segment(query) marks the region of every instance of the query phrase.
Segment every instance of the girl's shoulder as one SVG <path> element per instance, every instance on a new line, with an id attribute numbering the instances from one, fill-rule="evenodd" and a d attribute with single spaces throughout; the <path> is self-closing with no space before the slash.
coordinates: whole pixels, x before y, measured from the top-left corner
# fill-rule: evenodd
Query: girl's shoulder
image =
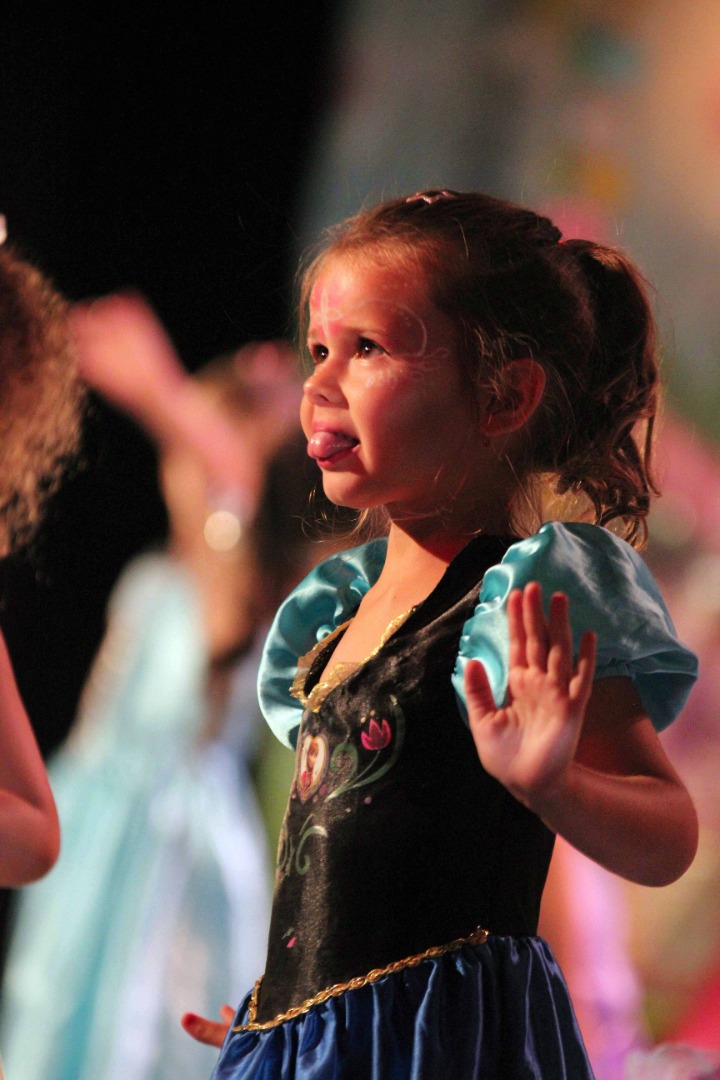
<path id="1" fill-rule="evenodd" d="M 270 627 L 258 674 L 258 696 L 264 716 L 277 737 L 288 746 L 294 746 L 301 715 L 299 704 L 289 693 L 295 675 L 298 659 L 349 618 L 357 608 L 363 596 L 380 575 L 385 559 L 387 544 L 386 538 L 378 538 L 360 546 L 333 554 L 321 562 L 306 576 L 281 605 Z"/>
<path id="2" fill-rule="evenodd" d="M 496 587 L 504 577 L 512 578 L 513 587 L 521 587 L 529 581 L 539 581 L 549 590 L 570 590 L 580 601 L 585 593 L 601 590 L 603 603 L 612 599 L 613 590 L 621 595 L 635 584 L 643 593 L 635 598 L 646 602 L 652 597 L 664 605 L 655 579 L 642 557 L 630 544 L 607 529 L 590 523 L 552 521 L 543 525 L 534 535 L 518 541 L 509 547 L 500 564 L 487 575 L 484 583 L 486 591 Z"/>
<path id="3" fill-rule="evenodd" d="M 464 710 L 463 673 L 468 659 L 478 658 L 485 664 L 498 705 L 504 700 L 507 691 L 508 657 L 506 606 L 510 592 L 536 580 L 542 585 L 546 606 L 553 592 L 564 592 L 569 598 L 571 623 L 576 650 L 583 632 L 594 629 L 598 639 L 596 679 L 620 674 L 632 677 L 646 710 L 659 730 L 668 725 L 680 711 L 697 676 L 697 658 L 678 641 L 673 622 L 652 573 L 643 559 L 629 544 L 606 529 L 592 524 L 549 522 L 535 534 L 512 545 L 500 562 L 485 574 L 474 614 L 464 627 L 453 681 Z"/>

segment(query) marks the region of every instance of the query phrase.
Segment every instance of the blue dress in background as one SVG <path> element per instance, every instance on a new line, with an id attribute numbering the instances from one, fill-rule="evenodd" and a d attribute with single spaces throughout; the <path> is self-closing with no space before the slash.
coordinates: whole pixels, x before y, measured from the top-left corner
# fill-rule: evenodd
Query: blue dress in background
<path id="1" fill-rule="evenodd" d="M 221 1003 L 238 998 L 264 962 L 269 905 L 269 873 L 264 829 L 247 768 L 260 729 L 256 690 L 258 646 L 236 664 L 226 716 L 210 740 L 204 732 L 206 662 L 198 600 L 189 579 L 174 561 L 161 554 L 141 556 L 123 573 L 109 604 L 107 634 L 85 690 L 76 727 L 48 765 L 63 832 L 59 863 L 45 879 L 22 890 L 5 970 L 0 1026 L 6 1074 L 16 1080 L 195 1080 L 211 1072 L 218 1051 L 194 1042 L 179 1025 L 185 1010 L 216 1017 Z"/>

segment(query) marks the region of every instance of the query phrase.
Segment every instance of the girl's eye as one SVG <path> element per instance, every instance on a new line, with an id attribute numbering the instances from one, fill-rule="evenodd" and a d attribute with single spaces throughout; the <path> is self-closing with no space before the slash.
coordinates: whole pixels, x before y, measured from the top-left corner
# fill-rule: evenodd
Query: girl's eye
<path id="1" fill-rule="evenodd" d="M 359 356 L 367 358 L 377 355 L 384 354 L 385 350 L 379 345 L 371 339 L 363 337 L 359 339 L 357 352 Z"/>
<path id="2" fill-rule="evenodd" d="M 318 364 L 327 358 L 329 350 L 326 346 L 320 343 L 315 343 L 308 346 L 308 350 L 311 358 L 314 364 Z"/>

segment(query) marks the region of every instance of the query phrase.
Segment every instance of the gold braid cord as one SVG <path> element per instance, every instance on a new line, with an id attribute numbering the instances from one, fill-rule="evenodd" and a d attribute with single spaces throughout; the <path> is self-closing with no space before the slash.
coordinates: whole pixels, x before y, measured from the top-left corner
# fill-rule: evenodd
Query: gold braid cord
<path id="1" fill-rule="evenodd" d="M 306 1012 L 314 1006 L 323 1003 L 332 997 L 340 996 L 349 990 L 354 990 L 376 982 L 385 976 L 410 967 L 415 967 L 425 960 L 436 958 L 447 953 L 457 950 L 466 945 L 480 945 L 485 943 L 489 935 L 488 931 L 478 927 L 472 934 L 465 938 L 457 939 L 445 945 L 429 948 L 423 952 L 391 963 L 385 967 L 371 970 L 368 974 L 355 977 L 346 982 L 327 987 L 302 1003 L 266 1022 L 256 1022 L 258 996 L 262 980 L 258 979 L 254 987 L 248 1007 L 248 1023 L 231 1028 L 234 1033 L 267 1030 Z"/>

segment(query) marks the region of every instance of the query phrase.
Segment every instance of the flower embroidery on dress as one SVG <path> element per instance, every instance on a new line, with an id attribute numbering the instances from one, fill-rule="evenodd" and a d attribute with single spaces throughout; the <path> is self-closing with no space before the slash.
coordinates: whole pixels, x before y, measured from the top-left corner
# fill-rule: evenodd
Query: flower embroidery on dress
<path id="1" fill-rule="evenodd" d="M 405 726 L 405 716 L 396 699 L 391 697 L 391 714 L 394 725 L 394 731 L 388 719 L 383 719 L 379 725 L 376 719 L 371 719 L 368 732 L 363 731 L 360 736 L 361 745 L 365 750 L 373 752 L 371 760 L 362 768 L 357 747 L 352 743 L 346 742 L 337 746 L 332 753 L 329 769 L 331 774 L 344 769 L 346 774 L 340 784 L 326 795 L 328 800 L 334 799 L 347 792 L 376 781 L 386 774 L 394 765 L 398 758 L 404 742 Z M 382 752 L 391 746 L 391 752 L 385 756 Z"/>
<path id="2" fill-rule="evenodd" d="M 380 725 L 375 719 L 371 719 L 368 732 L 361 732 L 361 743 L 366 750 L 378 750 L 382 749 L 390 744 L 392 737 L 392 732 L 387 719 L 383 719 Z"/>
<path id="3" fill-rule="evenodd" d="M 323 733 L 302 732 L 298 746 L 296 773 L 290 800 L 299 799 L 300 803 L 319 806 L 380 779 L 390 771 L 397 761 L 404 743 L 406 722 L 404 714 L 396 699 L 391 697 L 390 718 L 375 718 L 373 709 L 367 729 L 360 732 L 360 749 L 355 742 L 342 742 L 330 752 L 327 738 Z M 281 877 L 290 873 L 307 874 L 311 865 L 311 856 L 306 846 L 309 839 L 327 837 L 327 829 L 317 821 L 313 811 L 304 819 L 295 840 L 287 829 L 287 816 L 280 831 L 276 874 Z M 372 796 L 362 800 L 365 806 L 372 804 Z M 305 715 L 309 721 L 315 718 L 309 710 Z M 352 806 L 347 806 L 345 812 L 352 813 Z"/>

